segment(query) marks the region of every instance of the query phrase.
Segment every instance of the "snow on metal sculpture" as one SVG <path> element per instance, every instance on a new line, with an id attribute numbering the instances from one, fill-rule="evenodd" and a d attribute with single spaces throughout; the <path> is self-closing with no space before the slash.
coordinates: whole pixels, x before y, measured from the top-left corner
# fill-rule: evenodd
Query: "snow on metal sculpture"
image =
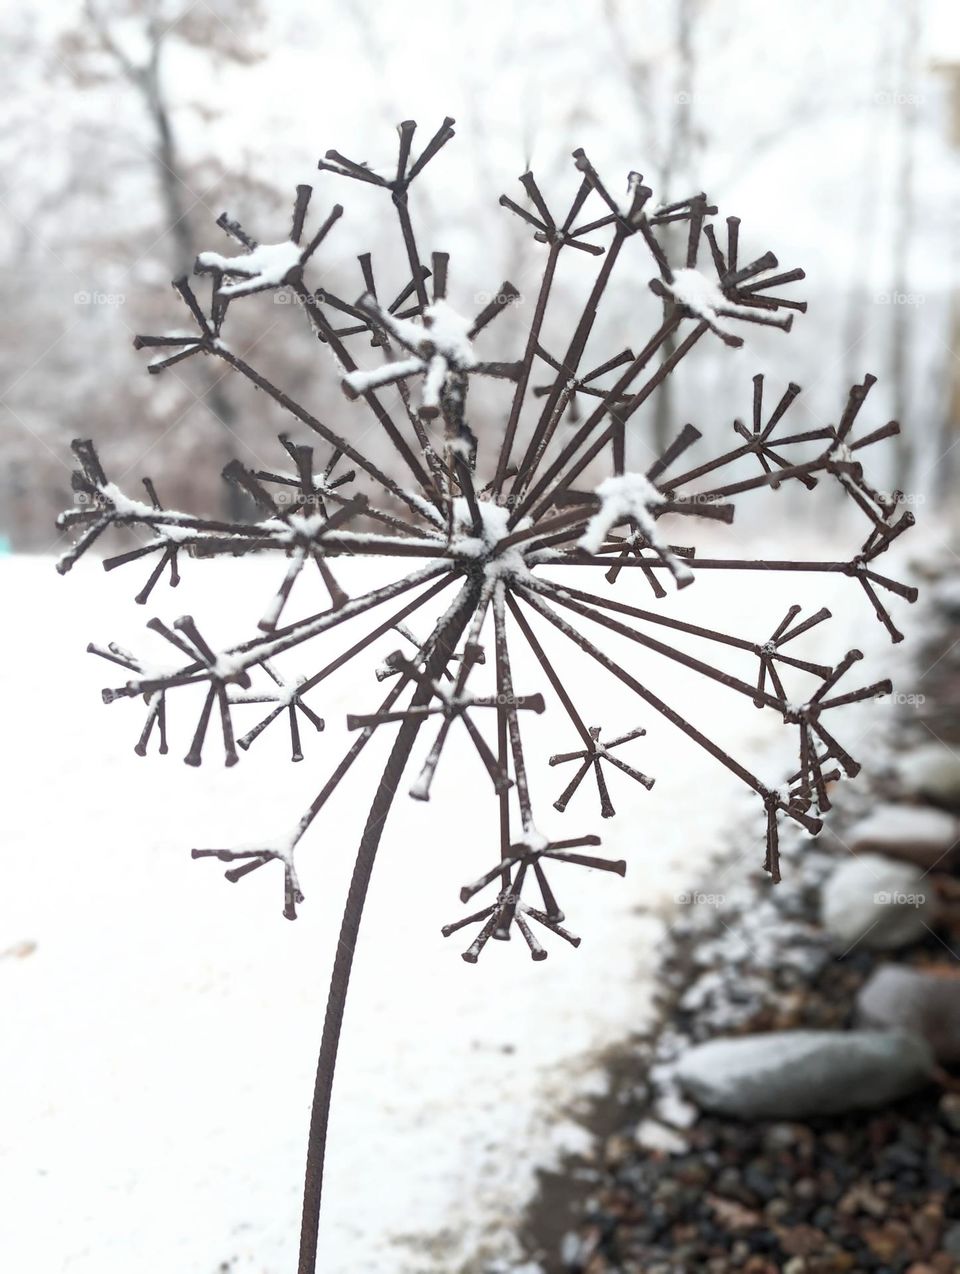
<path id="1" fill-rule="evenodd" d="M 828 783 L 859 768 L 826 723 L 830 709 L 888 692 L 888 681 L 845 689 L 840 684 L 861 657 L 854 649 L 830 667 L 792 656 L 789 643 L 830 616 L 824 608 L 803 619 L 793 605 L 768 637 L 737 635 L 689 623 L 621 598 L 623 570 L 660 600 L 704 571 L 840 573 L 857 582 L 894 641 L 901 639 L 881 595 L 887 591 L 913 602 L 917 591 L 877 571 L 875 562 L 914 521 L 899 492 L 884 494 L 866 480 L 859 455 L 899 429 L 894 421 L 855 437 L 854 427 L 874 377 L 852 387 L 837 424 L 784 433 L 782 423 L 800 388 L 792 383 L 769 411 L 761 374 L 754 378 L 751 427 L 735 422 L 739 443 L 680 471 L 680 461 L 706 440 L 687 423 L 643 472 L 628 471 L 626 439 L 633 417 L 694 346 L 710 333 L 731 348 L 742 345 L 745 324 L 788 329 L 806 303 L 774 294 L 805 277 L 799 268 L 780 272 L 773 253 L 742 261 L 737 217 L 728 217 L 721 245 L 706 194 L 659 207 L 637 173 L 630 173 L 625 200 L 616 198 L 581 149 L 573 157 L 580 181 L 562 218 L 551 211 L 532 173 L 521 176 L 527 207 L 503 195 L 500 202 L 527 225 L 546 252 L 521 351 L 505 361 L 490 357 L 498 316 L 520 296 L 506 281 L 476 315 L 461 315 L 447 298 L 448 256 L 436 251 L 425 266 L 407 203 L 410 186 L 454 134 L 448 118 L 413 161 L 414 122 L 400 124 L 397 166 L 377 170 L 328 150 L 320 169 L 382 189 L 396 210 L 410 279 L 389 305 L 379 301 L 370 254 L 359 257 L 364 292 L 354 303 L 311 287 L 306 274 L 344 210 L 336 204 L 311 236 L 304 235 L 312 188 L 298 186 L 288 240 L 262 245 L 226 213 L 216 222 L 238 246 L 234 254 L 200 253 L 195 270 L 212 282 L 206 307 L 184 276 L 173 283 L 195 326 L 194 333 L 136 337 L 136 347 L 155 351 L 151 374 L 200 354 L 233 370 L 275 401 L 323 451 L 281 434 L 287 464 L 274 471 L 253 471 L 234 461 L 223 472 L 256 506 L 253 521 L 222 521 L 164 509 L 147 479 L 147 502 L 126 496 L 109 480 L 91 441 L 75 441 L 77 503 L 59 521 L 79 534 L 58 565 L 63 573 L 108 529 L 138 528 L 149 540 L 104 562 L 107 570 L 149 557 L 155 564 L 136 601 L 145 603 L 166 568 L 175 586 L 182 557 L 275 553 L 283 577 L 248 641 L 214 651 L 191 616 L 149 623 L 175 651 L 179 665 L 159 672 L 115 645 L 91 648 L 127 674 L 103 699 L 141 698 L 148 716 L 135 750 L 144 755 L 156 729 L 160 753 L 168 751 L 168 708 L 186 686 L 202 687 L 202 707 L 184 760 L 200 766 L 216 714 L 228 766 L 276 719 L 286 717 L 294 762 L 303 758 L 302 726 L 324 730 L 318 688 L 325 679 L 391 633 L 406 643 L 375 670 L 390 686 L 379 705 L 348 717 L 349 747 L 294 828 L 254 845 L 193 849 L 193 856 L 227 861 L 229 881 L 279 864 L 285 915 L 293 920 L 303 899 L 295 863 L 306 834 L 376 731 L 396 730 L 359 845 L 332 974 L 310 1128 L 299 1269 L 315 1271 L 324 1150 L 337 1045 L 364 899 L 387 816 L 423 725 L 433 732 L 409 795 L 427 801 L 451 732 L 465 729 L 491 782 L 501 832 L 487 872 L 460 892 L 463 903 L 486 893 L 486 906 L 445 926 L 444 935 L 474 927 L 463 960 L 475 963 L 489 939 L 518 937 L 536 961 L 548 956 L 541 938 L 579 945 L 558 902 L 572 865 L 623 874 L 626 865 L 584 851 L 600 844 L 594 833 L 548 839 L 527 781 L 523 719 L 546 710 L 545 691 L 582 746 L 550 758 L 550 764 L 579 763 L 552 808 L 563 813 L 592 769 L 604 818 L 614 813 L 602 766 L 612 766 L 648 789 L 654 781 L 614 751 L 642 736 L 650 722 L 606 743 L 582 715 L 541 640 L 552 629 L 751 788 L 766 815 L 766 871 L 779 880 L 778 822 L 786 817 L 814 834 L 829 803 Z M 865 540 L 849 558 L 827 561 L 710 558 L 668 541 L 661 518 L 732 521 L 736 495 L 793 484 L 814 488 L 825 474 L 858 506 L 869 524 Z M 799 730 L 798 768 L 785 785 L 771 786 L 723 748 L 587 635 L 583 621 L 720 683 Z M 279 290 L 291 295 L 337 366 L 345 398 L 365 403 L 379 432 L 361 431 L 350 407 L 339 430 L 322 421 L 229 348 L 222 334 L 232 306 L 259 292 Z M 584 357 L 617 261 L 632 240 L 652 259 L 663 319 L 638 353 L 626 348 L 584 372 Z M 544 324 L 559 262 L 570 251 L 599 259 L 591 290 L 562 350 L 545 347 Z M 474 376 L 506 381 L 510 398 L 502 429 L 478 439 L 467 420 L 468 388 Z M 399 560 L 396 579 L 351 597 L 333 572 L 338 559 L 362 555 Z M 755 684 L 671 645 L 671 634 L 686 634 L 757 658 Z M 291 679 L 279 671 L 277 659 L 340 627 L 347 634 L 342 654 Z M 284 624 L 290 593 L 312 565 L 329 600 L 318 613 Z M 515 688 L 512 653 L 518 641 L 532 651 L 545 683 Z M 453 595 L 427 635 L 415 637 L 406 622 L 448 589 Z M 579 568 L 595 578 L 594 592 L 556 583 L 555 568 Z M 238 738 L 234 720 L 256 703 L 266 714 Z M 725 482 L 721 472 L 752 457 L 760 471 Z M 808 685 L 799 699 L 788 695 L 783 678 L 800 673 Z M 485 664 L 496 693 L 477 693 L 477 669 Z M 377 610 L 378 623 L 358 637 L 355 621 Z M 577 484 L 588 468 L 604 476 L 591 488 Z M 385 441 L 395 452 L 390 473 L 381 465 Z"/>

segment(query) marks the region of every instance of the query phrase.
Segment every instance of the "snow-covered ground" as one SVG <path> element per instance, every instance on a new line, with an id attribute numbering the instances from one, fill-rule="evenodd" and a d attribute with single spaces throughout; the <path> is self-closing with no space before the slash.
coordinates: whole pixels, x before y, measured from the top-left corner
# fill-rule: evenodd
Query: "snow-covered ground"
<path id="1" fill-rule="evenodd" d="M 123 683 L 123 672 L 83 652 L 88 639 L 145 651 L 144 619 L 194 613 L 205 635 L 226 641 L 250 636 L 277 579 L 276 563 L 188 563 L 178 592 L 160 587 L 145 609 L 131 603 L 146 571 L 105 573 L 91 560 L 59 580 L 49 559 L 0 560 L 6 624 L 1 697 L 5 749 L 0 914 L 0 1068 L 4 1107 L 0 1124 L 0 1268 L 27 1274 L 286 1274 L 294 1268 L 306 1126 L 324 999 L 348 874 L 370 793 L 390 740 L 384 729 L 309 834 L 299 861 L 306 900 L 294 925 L 284 920 L 279 866 L 230 886 L 215 861 L 190 861 L 189 847 L 237 843 L 290 825 L 319 788 L 345 745 L 344 712 L 368 709 L 381 695 L 372 652 L 309 697 L 328 729 L 306 736 L 304 764 L 290 765 L 283 723 L 274 724 L 232 771 L 223 768 L 214 726 L 200 771 L 181 764 L 195 719 L 171 696 L 171 756 L 135 757 L 143 706 L 100 703 L 100 687 Z M 709 856 L 724 829 L 746 820 L 744 871 L 762 858 L 760 809 L 732 777 L 583 656 L 562 653 L 561 669 L 573 696 L 606 737 L 643 724 L 649 733 L 622 749 L 623 758 L 658 780 L 651 793 L 612 772 L 617 819 L 600 822 L 595 789 L 586 780 L 563 817 L 550 808 L 571 773 L 544 765 L 549 753 L 579 746 L 558 707 L 528 722 L 532 791 L 541 831 L 601 832 L 605 853 L 628 860 L 627 878 L 557 867 L 554 886 L 582 948 L 551 941 L 548 961 L 534 964 L 518 943 L 489 944 L 476 968 L 461 962 L 464 933 L 443 940 L 439 926 L 464 914 L 456 892 L 490 865 L 497 847 L 490 783 L 469 743 L 442 759 L 430 803 L 398 799 L 381 849 L 360 940 L 335 1089 L 321 1258 L 324 1274 L 450 1274 L 469 1253 L 510 1254 L 510 1234 L 533 1182 L 533 1170 L 581 1132 L 557 1112 L 598 1080 L 597 1051 L 645 1021 L 658 939 L 677 893 Z M 863 595 L 847 579 L 701 572 L 694 586 L 670 597 L 670 612 L 762 641 L 793 602 L 831 606 L 838 618 L 808 633 L 791 651 L 833 661 L 853 643 L 869 652 L 857 685 L 898 664 Z M 633 672 L 771 781 L 780 781 L 795 754 L 792 733 L 725 688 L 632 647 L 624 652 Z M 875 703 L 832 723 L 857 756 L 888 709 Z M 550 689 L 517 640 L 513 675 L 518 692 Z M 638 571 L 623 574 L 617 595 L 656 608 Z M 753 662 L 724 651 L 723 666 L 753 681 Z M 541 623 L 536 630 L 559 660 L 562 648 Z M 388 636 L 373 649 L 384 654 L 402 643 Z M 608 587 L 578 571 L 579 587 Z M 805 544 L 810 556 L 830 556 L 821 544 Z"/>

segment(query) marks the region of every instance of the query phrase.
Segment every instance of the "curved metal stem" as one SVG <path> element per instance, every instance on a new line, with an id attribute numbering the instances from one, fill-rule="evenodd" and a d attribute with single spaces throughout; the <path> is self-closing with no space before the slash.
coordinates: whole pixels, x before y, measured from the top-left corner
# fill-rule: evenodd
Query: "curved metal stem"
<path id="1" fill-rule="evenodd" d="M 307 1150 L 298 1274 L 316 1274 L 319 1224 L 325 1153 L 333 1082 L 340 1036 L 354 954 L 367 891 L 382 833 L 408 758 L 424 718 L 415 714 L 401 724 L 377 789 L 362 836 L 345 905 L 330 983 L 317 1068 Z M 410 708 L 422 706 L 432 697 L 431 682 L 441 676 L 478 600 L 480 584 L 467 586 L 449 611 L 424 666 L 424 684 L 417 686 Z"/>

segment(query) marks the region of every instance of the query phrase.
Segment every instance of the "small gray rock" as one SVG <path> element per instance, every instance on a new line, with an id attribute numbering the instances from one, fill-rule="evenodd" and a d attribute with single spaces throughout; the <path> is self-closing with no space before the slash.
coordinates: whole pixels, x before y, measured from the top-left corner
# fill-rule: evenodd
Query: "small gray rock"
<path id="1" fill-rule="evenodd" d="M 864 819 L 854 825 L 844 839 L 853 854 L 872 852 L 912 862 L 926 870 L 948 868 L 957 845 L 959 829 L 956 818 L 945 811 L 923 806 L 900 804 L 884 804 L 877 807 Z"/>
<path id="2" fill-rule="evenodd" d="M 942 577 L 930 594 L 930 599 L 933 605 L 946 619 L 960 619 L 960 580 L 955 571 L 945 561 L 946 553 L 941 560 L 945 563 L 945 568 L 941 573 Z"/>
<path id="3" fill-rule="evenodd" d="M 836 950 L 844 953 L 859 944 L 871 950 L 892 950 L 922 939 L 935 920 L 937 901 L 929 880 L 918 867 L 883 856 L 865 853 L 842 863 L 824 884 L 821 897 L 821 920 Z"/>
<path id="4" fill-rule="evenodd" d="M 920 1037 L 904 1032 L 797 1030 L 710 1041 L 691 1049 L 679 1062 L 675 1076 L 688 1095 L 703 1109 L 744 1119 L 799 1119 L 885 1105 L 923 1086 L 929 1079 L 935 1062 L 929 1046 Z"/>
<path id="5" fill-rule="evenodd" d="M 951 1062 L 960 1060 L 960 977 L 926 972 L 901 965 L 884 965 L 874 971 L 858 992 L 856 1006 L 857 1021 L 864 1027 L 907 1030 L 924 1037 L 940 1061 Z"/>
<path id="6" fill-rule="evenodd" d="M 689 1148 L 686 1139 L 675 1130 L 656 1120 L 649 1118 L 641 1120 L 636 1132 L 636 1139 L 639 1145 L 648 1150 L 669 1154 L 681 1154 Z"/>
<path id="7" fill-rule="evenodd" d="M 933 741 L 911 749 L 904 754 L 897 767 L 899 777 L 906 792 L 924 796 L 937 803 L 956 808 L 960 807 L 960 760 L 955 751 Z"/>
<path id="8" fill-rule="evenodd" d="M 938 1108 L 939 1115 L 941 1122 L 953 1132 L 960 1133 L 960 1093 L 947 1092 L 941 1097 Z"/>
<path id="9" fill-rule="evenodd" d="M 944 1251 L 948 1252 L 953 1257 L 960 1258 L 960 1223 L 955 1223 L 945 1230 L 941 1242 Z"/>

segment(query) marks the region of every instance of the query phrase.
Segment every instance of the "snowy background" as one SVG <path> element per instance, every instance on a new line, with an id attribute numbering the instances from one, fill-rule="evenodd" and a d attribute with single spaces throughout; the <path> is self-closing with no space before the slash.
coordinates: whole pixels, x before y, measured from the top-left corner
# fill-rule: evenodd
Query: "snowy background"
<path id="1" fill-rule="evenodd" d="M 187 850 L 274 832 L 307 804 L 344 746 L 344 715 L 375 702 L 374 663 L 398 643 L 386 640 L 323 689 L 324 734 L 305 736 L 306 762 L 290 766 L 282 725 L 271 728 L 234 770 L 183 767 L 183 721 L 166 760 L 133 756 L 142 718 L 136 704 L 101 705 L 99 689 L 120 679 L 84 651 L 88 639 L 146 648 L 129 578 L 105 574 L 91 557 L 62 580 L 53 572 L 54 514 L 69 503 L 70 437 L 95 435 L 118 478 L 150 472 L 171 505 L 216 512 L 224 460 L 274 464 L 278 419 L 232 383 L 215 410 L 201 368 L 156 383 L 129 345 L 132 332 L 166 327 L 176 309 L 168 282 L 199 250 L 225 247 L 213 220 L 225 207 L 272 238 L 299 180 L 349 204 L 331 268 L 339 290 L 359 289 L 352 254 L 370 247 L 388 271 L 397 249 L 387 214 L 315 170 L 329 146 L 374 162 L 393 151 L 395 121 L 416 117 L 427 136 L 449 113 L 459 133 L 416 198 L 428 245 L 452 252 L 451 287 L 470 298 L 508 278 L 528 288 L 530 244 L 496 201 L 530 165 L 557 199 L 573 190 L 569 151 L 581 144 L 605 172 L 638 168 L 663 200 L 702 189 L 743 223 L 744 243 L 806 269 L 810 312 L 789 335 L 750 332 L 747 351 L 698 350 L 676 382 L 670 419 L 725 433 L 746 410 L 754 371 L 800 382 L 809 423 L 834 418 L 852 379 L 881 374 L 868 411 L 871 426 L 896 412 L 909 422 L 907 449 L 879 459 L 906 487 L 931 547 L 945 543 L 957 455 L 956 228 L 959 25 L 948 1 L 759 4 L 758 0 L 483 4 L 454 0 L 411 8 L 376 2 L 158 5 L 122 0 L 85 5 L 64 1 L 5 17 L 0 56 L 11 111 L 0 141 L 6 179 L 0 201 L 0 546 L 6 618 L 0 688 L 6 720 L 0 926 L 0 1192 L 0 1267 L 30 1274 L 279 1274 L 294 1267 L 306 1122 L 327 979 L 352 856 L 388 738 L 375 741 L 310 834 L 301 862 L 305 902 L 296 925 L 281 918 L 279 878 L 267 869 L 233 887 Z M 537 1166 L 583 1134 L 564 1112 L 602 1081 L 601 1051 L 647 1020 L 657 943 L 681 893 L 729 833 L 742 844 L 744 872 L 761 860 L 761 814 L 731 775 L 546 634 L 543 640 L 608 735 L 645 725 L 623 757 L 658 780 L 651 793 L 611 777 L 618 818 L 602 826 L 605 853 L 628 860 L 627 878 L 582 873 L 565 904 L 581 950 L 559 944 L 536 966 L 513 944 L 490 944 L 477 968 L 462 963 L 463 933 L 444 941 L 439 927 L 462 914 L 456 891 L 488 866 L 495 825 L 487 778 L 469 745 L 445 755 L 429 805 L 399 799 L 381 852 L 361 936 L 335 1091 L 321 1263 L 326 1274 L 448 1274 L 468 1259 L 505 1259 Z M 897 667 L 899 656 L 850 581 L 746 576 L 733 584 L 707 572 L 666 603 L 670 613 L 762 639 L 794 602 L 836 612 L 793 652 L 833 662 L 852 644 L 867 652 L 864 680 Z M 631 667 L 771 783 L 786 774 L 794 739 L 737 697 L 651 655 L 630 653 Z M 836 557 L 858 541 L 824 490 L 801 504 L 790 491 L 751 503 L 718 549 L 776 556 Z M 157 591 L 149 614 L 197 613 L 212 638 L 246 638 L 276 585 L 275 566 L 190 562 L 177 594 Z M 245 337 L 323 419 L 344 411 L 339 387 L 319 375 L 300 318 L 265 298 Z M 598 335 L 613 349 L 638 338 L 637 310 L 650 270 L 639 266 L 614 289 Z M 883 728 L 889 702 L 848 709 L 837 730 L 856 755 Z M 150 11 L 160 14 L 162 58 L 152 101 L 128 72 L 151 54 Z M 558 825 L 586 832 L 600 823 L 588 779 Z M 553 712 L 524 724 L 539 757 L 565 747 Z M 530 779 L 546 808 L 571 776 L 540 765 Z M 517 689 L 543 689 L 541 672 L 517 656 Z M 353 564 L 352 590 L 378 578 L 375 565 Z M 479 817 L 448 835 L 466 799 Z M 752 680 L 756 669 L 732 656 L 723 666 Z M 159 117 L 171 127 L 172 151 L 160 149 Z M 632 599 L 648 605 L 646 585 L 633 578 Z"/>
<path id="2" fill-rule="evenodd" d="M 282 731 L 269 731 L 235 770 L 181 765 L 182 727 L 166 760 L 133 756 L 142 713 L 128 702 L 101 707 L 98 689 L 115 681 L 109 666 L 82 653 L 86 636 L 143 646 L 142 622 L 120 582 L 89 560 L 61 581 L 47 558 L 0 562 L 4 587 L 36 612 L 41 636 L 5 665 L 2 691 L 8 717 L 21 723 L 17 751 L 44 764 L 12 759 L 0 925 L 6 947 L 0 962 L 4 1107 L 0 1191 L 17 1201 L 0 1226 L 0 1256 L 7 1268 L 46 1274 L 219 1274 L 278 1274 L 292 1268 L 307 1115 L 328 968 L 365 800 L 388 741 L 372 745 L 309 836 L 300 859 L 305 901 L 295 925 L 282 919 L 280 879 L 266 870 L 232 887 L 214 863 L 189 860 L 188 845 L 229 843 L 272 830 L 306 805 L 345 745 L 344 714 L 376 702 L 375 656 L 396 646 L 389 637 L 331 683 L 322 695 L 327 731 L 307 739 L 306 762 L 291 767 Z M 490 945 L 475 968 L 462 963 L 463 933 L 444 940 L 439 926 L 464 914 L 456 891 L 487 867 L 496 828 L 488 781 L 469 743 L 454 739 L 427 805 L 399 797 L 379 857 L 359 945 L 335 1092 L 320 1267 L 329 1273 L 440 1274 L 479 1256 L 508 1258 L 535 1169 L 583 1135 L 564 1112 L 603 1081 L 599 1053 L 648 1021 L 656 943 L 690 880 L 729 835 L 743 852 L 736 869 L 754 870 L 762 857 L 762 812 L 737 781 L 665 722 L 540 632 L 579 701 L 595 706 L 606 737 L 640 724 L 649 731 L 622 753 L 658 780 L 650 793 L 614 773 L 609 782 L 618 817 L 602 824 L 603 853 L 627 859 L 626 879 L 590 871 L 554 881 L 581 949 L 552 940 L 550 959 L 535 965 L 516 943 Z M 667 612 L 695 622 L 726 615 L 726 630 L 743 635 L 771 632 L 790 603 L 827 604 L 838 616 L 790 646 L 794 653 L 833 660 L 854 642 L 895 672 L 898 663 L 862 598 L 853 605 L 842 580 L 764 578 L 763 589 L 702 572 L 695 586 L 671 597 Z M 717 683 L 703 683 L 661 657 L 632 650 L 631 669 L 773 783 L 790 767 L 795 744 L 774 720 Z M 209 614 L 223 640 L 246 631 L 274 583 L 274 572 L 244 562 L 204 564 L 182 583 L 175 607 Z M 569 779 L 542 761 L 554 748 L 576 745 L 551 712 L 529 724 L 532 797 L 554 818 L 543 830 L 597 828 L 596 793 L 586 781 L 561 819 L 548 806 Z M 858 756 L 893 709 L 889 700 L 842 710 L 833 724 Z M 59 684 L 56 723 L 38 688 L 54 667 Z M 542 686 L 536 665 L 515 657 L 517 688 Z M 818 555 L 829 545 L 808 536 L 769 542 Z M 734 658 L 722 666 L 748 677 L 754 669 Z M 473 812 L 447 834 L 467 798 Z M 689 638 L 680 647 L 703 655 L 703 643 Z"/>

